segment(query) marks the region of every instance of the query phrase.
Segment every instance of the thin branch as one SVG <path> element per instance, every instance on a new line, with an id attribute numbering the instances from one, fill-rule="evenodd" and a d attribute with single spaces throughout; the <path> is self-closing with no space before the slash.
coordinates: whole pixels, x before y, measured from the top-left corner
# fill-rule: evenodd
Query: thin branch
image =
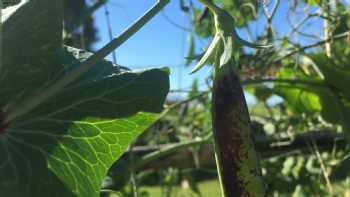
<path id="1" fill-rule="evenodd" d="M 129 158 L 128 157 L 130 165 L 129 171 L 130 169 L 131 178 L 130 176 L 132 187 L 133 193 L 133 197 L 137 197 L 139 196 L 138 189 L 138 183 L 136 179 L 135 172 L 135 160 L 134 155 L 132 149 L 133 151 L 133 146 L 132 144 L 129 148 L 129 153 L 130 151 Z"/>
<path id="2" fill-rule="evenodd" d="M 167 146 L 144 156 L 136 162 L 134 167 L 136 168 L 136 169 L 141 167 L 162 157 L 166 156 L 177 151 L 181 149 L 187 148 L 204 144 L 211 142 L 212 138 L 212 133 L 201 139 L 197 139 L 185 142 L 182 142 L 170 145 Z"/>
<path id="3" fill-rule="evenodd" d="M 325 43 L 330 41 L 332 40 L 334 41 L 342 39 L 347 38 L 349 34 L 349 32 L 345 32 L 334 36 L 333 38 L 326 39 L 315 43 L 310 45 L 307 45 L 297 49 L 293 50 L 285 55 L 281 57 L 276 60 L 275 59 L 275 63 L 279 62 L 284 59 L 289 57 L 297 53 L 305 51 L 305 50 L 313 48 L 318 47 L 325 44 Z"/>
<path id="4" fill-rule="evenodd" d="M 163 118 L 171 111 L 184 104 L 192 101 L 201 97 L 208 95 L 211 92 L 209 91 L 205 91 L 193 96 L 179 102 L 173 104 L 169 106 L 164 110 L 163 111 L 158 117 L 157 120 L 159 120 Z"/>
<path id="5" fill-rule="evenodd" d="M 107 25 L 109 38 L 111 42 L 113 39 L 113 33 L 111 23 L 109 10 L 106 4 L 104 6 L 104 10 L 106 18 Z M 113 63 L 117 65 L 117 60 L 115 51 L 114 49 L 112 53 Z"/>
<path id="6" fill-rule="evenodd" d="M 312 145 L 312 149 L 313 148 L 318 161 L 320 164 L 323 174 L 323 175 L 325 179 L 328 190 L 331 195 L 333 194 L 333 188 L 326 169 L 325 165 L 323 161 L 320 153 L 316 144 L 314 140 L 311 140 Z"/>
<path id="7" fill-rule="evenodd" d="M 200 153 L 199 160 L 202 165 L 207 166 L 214 166 L 214 158 L 208 158 L 215 153 L 211 144 L 211 139 L 202 138 L 202 139 L 179 143 L 153 146 L 135 146 L 133 150 L 136 158 L 139 158 L 136 163 L 135 169 L 139 170 L 150 169 L 166 168 L 170 165 L 175 166 L 181 166 L 180 168 L 194 167 L 194 162 L 188 160 L 184 161 L 184 158 L 190 158 L 191 152 L 188 148 L 195 146 L 200 146 Z M 313 140 L 320 152 L 326 152 L 324 151 L 332 152 L 336 146 L 338 151 L 343 150 L 347 147 L 347 143 L 345 135 L 328 131 L 311 131 L 306 133 L 297 135 L 293 137 L 277 138 L 270 136 L 255 136 L 257 149 L 263 158 L 279 157 L 283 157 L 298 154 L 313 154 L 310 148 L 310 144 Z M 127 152 L 125 156 L 131 153 Z M 207 136 L 207 138 L 211 138 L 211 136 Z M 146 159 L 146 162 L 141 160 Z"/>
<path id="8" fill-rule="evenodd" d="M 255 78 L 251 79 L 243 80 L 242 85 L 247 85 L 258 84 L 268 82 L 279 83 L 296 84 L 300 84 L 312 86 L 316 86 L 326 88 L 328 88 L 329 87 L 322 82 L 320 81 L 312 81 L 296 79 L 288 79 L 270 78 Z"/>

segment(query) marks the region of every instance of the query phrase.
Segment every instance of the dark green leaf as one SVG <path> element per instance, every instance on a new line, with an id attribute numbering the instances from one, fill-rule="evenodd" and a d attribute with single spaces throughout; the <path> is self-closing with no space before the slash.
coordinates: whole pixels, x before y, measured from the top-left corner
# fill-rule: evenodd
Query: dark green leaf
<path id="1" fill-rule="evenodd" d="M 0 136 L 0 149 L 2 157 L 0 164 L 0 191 L 2 195 L 14 197 L 21 196 L 35 197 L 40 196 L 77 196 L 88 197 L 99 196 L 100 187 L 108 169 L 121 155 L 133 140 L 156 120 L 158 112 L 162 111 L 162 105 L 169 89 L 168 69 L 153 69 L 137 72 L 122 71 L 114 67 L 110 63 L 102 61 L 100 65 L 96 65 L 92 70 L 48 101 L 16 122 L 10 125 L 5 134 Z M 89 55 L 81 51 L 79 58 L 70 62 L 83 61 L 85 57 Z M 69 65 L 67 65 L 65 70 L 69 73 Z"/>
<path id="2" fill-rule="evenodd" d="M 314 55 L 310 55 L 310 56 L 317 66 L 321 71 L 324 76 L 325 80 L 328 84 L 332 86 L 338 91 L 349 99 L 350 99 L 350 91 L 349 87 L 350 81 L 350 72 L 349 68 L 346 68 L 346 65 L 337 65 L 333 60 L 329 58 L 324 54 L 312 54 Z"/>
<path id="3" fill-rule="evenodd" d="M 30 1 L 23 1 L 18 5 L 2 10 L 2 33 L 0 37 L 1 41 L 1 51 L 3 52 L 1 58 L 0 92 L 1 92 L 0 104 L 5 105 L 7 101 L 12 100 L 26 93 L 30 93 L 35 87 L 38 87 L 50 79 L 63 69 L 57 58 L 57 52 L 61 49 L 62 41 L 62 22 L 63 18 L 62 13 L 62 1 L 32 0 Z"/>
<path id="4" fill-rule="evenodd" d="M 321 106 L 320 99 L 314 91 L 316 87 L 305 84 L 276 84 L 273 89 L 274 93 L 282 97 L 286 102 L 290 110 L 296 113 L 312 113 L 321 111 Z M 277 77 L 283 79 L 302 79 L 307 80 L 307 77 L 301 72 L 295 69 L 289 68 L 290 67 L 285 67 L 278 72 Z M 309 82 L 313 80 L 308 79 Z M 317 81 L 315 78 L 313 81 Z"/>
<path id="5" fill-rule="evenodd" d="M 340 164 L 335 167 L 330 176 L 331 180 L 334 181 L 340 181 L 344 180 L 349 177 L 350 173 L 350 157 L 345 158 Z"/>

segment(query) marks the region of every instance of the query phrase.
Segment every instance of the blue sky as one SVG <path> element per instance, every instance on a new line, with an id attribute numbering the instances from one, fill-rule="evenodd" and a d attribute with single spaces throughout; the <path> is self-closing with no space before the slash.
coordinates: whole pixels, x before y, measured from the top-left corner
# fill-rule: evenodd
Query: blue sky
<path id="1" fill-rule="evenodd" d="M 185 88 L 190 86 L 194 78 L 202 78 L 207 75 L 210 70 L 206 68 L 200 72 L 193 75 L 188 74 L 191 68 L 184 68 L 184 64 L 187 48 L 187 39 L 188 33 L 177 27 L 169 23 L 166 19 L 164 15 L 182 26 L 189 27 L 190 23 L 190 18 L 180 11 L 178 0 L 172 0 L 163 11 L 154 18 L 122 46 L 116 50 L 118 64 L 124 65 L 133 69 L 138 69 L 142 68 L 167 66 L 171 68 L 171 88 L 176 89 Z M 126 0 L 110 0 L 110 3 L 107 3 L 110 14 L 114 36 L 116 36 L 154 4 L 154 0 L 137 0 L 137 4 Z M 96 44 L 95 48 L 98 49 L 109 41 L 108 30 L 104 8 L 97 10 L 95 15 L 96 21 L 96 25 L 99 30 L 100 41 Z"/>
<path id="2" fill-rule="evenodd" d="M 171 89 L 175 90 L 189 88 L 194 78 L 199 78 L 199 84 L 204 84 L 204 79 L 210 72 L 210 68 L 208 67 L 193 75 L 188 75 L 192 67 L 185 67 L 184 62 L 188 47 L 187 38 L 189 33 L 175 26 L 168 21 L 169 20 L 186 28 L 190 28 L 190 17 L 179 10 L 179 0 L 171 0 L 162 13 L 160 13 L 131 38 L 116 50 L 117 58 L 117 63 L 133 69 L 139 69 L 153 67 L 161 67 L 166 66 L 171 68 Z M 154 4 L 156 0 L 109 0 L 107 6 L 109 10 L 113 33 L 115 37 Z M 102 7 L 95 13 L 96 25 L 99 31 L 98 35 L 100 39 L 94 46 L 96 50 L 109 42 L 108 29 L 104 7 Z M 290 30 L 286 17 L 288 5 L 288 1 L 282 1 L 277 11 L 275 19 L 273 22 L 282 36 Z M 260 18 L 257 22 L 249 24 L 255 37 L 263 30 L 263 28 L 266 20 L 262 14 Z M 205 40 L 197 44 L 197 50 L 198 52 L 207 46 L 209 40 Z M 312 25 L 306 25 L 304 28 L 314 31 L 318 29 L 317 25 L 321 27 L 320 22 Z M 243 38 L 249 39 L 245 31 L 238 31 Z M 302 41 L 306 43 L 312 41 L 302 37 Z M 296 17 L 297 22 L 302 17 Z M 109 55 L 108 59 L 113 59 Z"/>

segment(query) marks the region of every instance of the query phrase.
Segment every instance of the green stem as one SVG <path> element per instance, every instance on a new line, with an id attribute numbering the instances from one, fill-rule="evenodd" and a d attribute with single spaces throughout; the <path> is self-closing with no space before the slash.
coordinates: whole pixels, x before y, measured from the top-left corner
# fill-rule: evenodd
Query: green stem
<path id="1" fill-rule="evenodd" d="M 278 8 L 280 4 L 280 0 L 276 0 L 276 2 L 272 10 L 272 12 L 269 18 L 271 19 L 269 19 L 272 23 L 272 20 L 274 17 L 276 13 L 277 9 Z"/>
<path id="2" fill-rule="evenodd" d="M 162 157 L 170 154 L 184 148 L 191 147 L 208 143 L 209 140 L 210 142 L 212 135 L 213 134 L 209 134 L 209 135 L 205 137 L 202 139 L 185 142 L 178 143 L 171 145 L 168 146 L 157 151 L 151 153 L 144 156 L 138 161 L 134 164 L 135 169 L 139 168 L 145 165 Z"/>
<path id="3" fill-rule="evenodd" d="M 272 64 L 277 63 L 278 63 L 284 59 L 289 57 L 297 53 L 307 51 L 305 50 L 313 48 L 318 47 L 325 44 L 326 43 L 331 41 L 335 41 L 347 38 L 349 36 L 349 32 L 347 30 L 346 32 L 340 33 L 336 35 L 335 35 L 331 38 L 325 39 L 320 41 L 313 44 L 308 45 L 292 50 L 284 55 L 276 59 Z"/>
<path id="4" fill-rule="evenodd" d="M 217 14 L 221 11 L 220 10 L 211 0 L 198 0 L 201 2 L 213 12 Z"/>
<path id="5" fill-rule="evenodd" d="M 86 60 L 86 61 L 73 66 L 77 68 L 68 73 L 56 82 L 49 86 L 36 92 L 28 98 L 23 101 L 11 106 L 13 108 L 8 109 L 6 118 L 4 123 L 9 123 L 14 120 L 20 116 L 25 114 L 29 112 L 37 107 L 55 95 L 63 89 L 69 84 L 73 82 L 88 71 L 97 63 L 117 48 L 137 32 L 159 12 L 168 4 L 170 0 L 158 0 L 156 4 L 151 8 L 141 17 L 133 24 L 128 28 L 119 36 L 106 45 L 93 55 Z"/>
<path id="6" fill-rule="evenodd" d="M 292 79 L 290 79 L 272 78 L 251 78 L 253 79 L 249 79 L 242 81 L 242 84 L 243 86 L 248 85 L 258 84 L 271 82 L 272 83 L 284 84 L 293 85 L 304 85 L 316 87 L 325 88 L 330 88 L 325 83 L 321 81 L 311 80 Z"/>
<path id="7" fill-rule="evenodd" d="M 325 50 L 326 54 L 330 59 L 333 55 L 332 45 L 333 39 L 332 41 L 333 35 L 333 28 L 332 21 L 326 18 L 324 20 L 324 36 L 326 40 L 330 40 L 329 41 L 325 43 Z M 322 7 L 323 11 L 328 18 L 333 12 L 332 12 L 333 10 L 334 0 L 325 0 L 323 3 Z"/>
<path id="8" fill-rule="evenodd" d="M 226 195 L 224 187 L 223 178 L 221 174 L 222 174 L 222 170 L 219 157 L 219 150 L 217 146 L 216 142 L 215 140 L 213 144 L 214 146 L 214 150 L 215 160 L 217 171 L 220 187 L 221 192 L 223 196 L 224 197 L 226 197 Z"/>

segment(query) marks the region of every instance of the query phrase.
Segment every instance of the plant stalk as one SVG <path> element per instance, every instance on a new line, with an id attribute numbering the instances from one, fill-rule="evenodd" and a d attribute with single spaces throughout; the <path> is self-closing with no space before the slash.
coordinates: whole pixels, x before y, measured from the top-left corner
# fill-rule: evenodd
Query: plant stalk
<path id="1" fill-rule="evenodd" d="M 158 159 L 163 157 L 164 156 L 182 149 L 204 144 L 208 143 L 211 139 L 212 135 L 211 134 L 207 136 L 206 136 L 202 139 L 184 142 L 173 144 L 159 150 L 151 153 L 144 156 L 134 164 L 135 169 L 139 168 L 149 163 L 157 160 Z"/>
<path id="2" fill-rule="evenodd" d="M 336 0 L 326 0 L 323 6 L 323 13 L 324 11 L 327 17 L 324 20 L 324 34 L 325 40 L 329 40 L 325 43 L 325 49 L 326 55 L 330 58 L 332 58 L 333 54 L 332 46 L 333 40 L 333 28 L 331 24 L 332 23 L 329 19 L 331 18 L 329 16 L 333 13 L 334 13 L 336 5 Z"/>

